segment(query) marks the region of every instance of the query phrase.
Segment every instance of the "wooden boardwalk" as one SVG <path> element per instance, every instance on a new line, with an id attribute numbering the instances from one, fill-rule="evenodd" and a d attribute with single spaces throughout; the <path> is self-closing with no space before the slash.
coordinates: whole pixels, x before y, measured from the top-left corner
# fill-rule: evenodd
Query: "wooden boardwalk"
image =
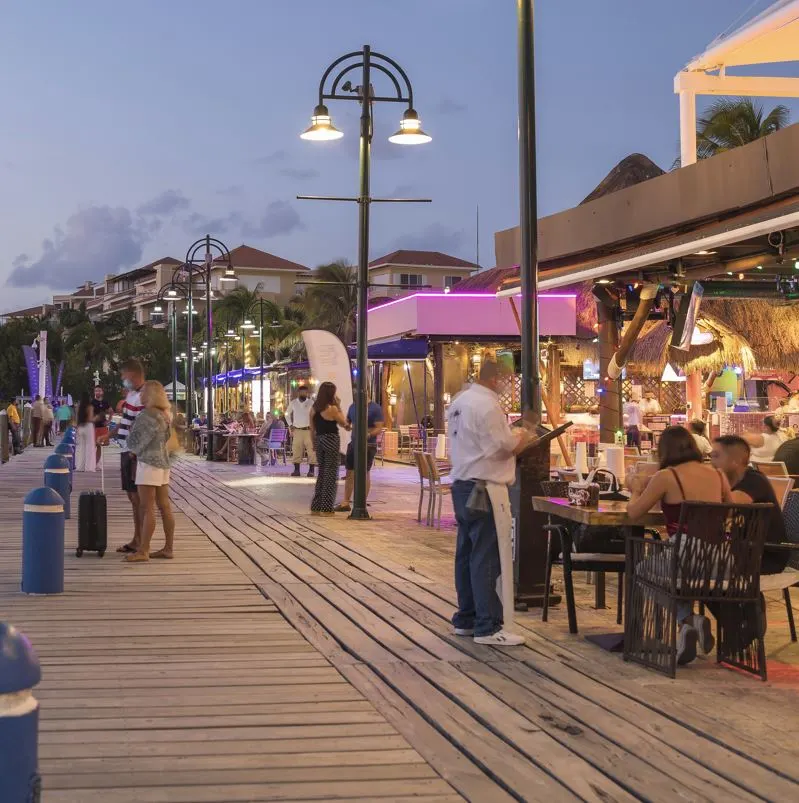
<path id="1" fill-rule="evenodd" d="M 565 636 L 559 626 L 542 625 L 532 612 L 520 621 L 530 641 L 526 648 L 499 650 L 453 636 L 449 624 L 455 592 L 442 572 L 421 572 L 419 566 L 441 567 L 427 548 L 418 564 L 406 562 L 414 552 L 412 537 L 390 520 L 345 524 L 288 512 L 280 482 L 264 483 L 249 469 L 186 459 L 177 468 L 172 488 L 186 516 L 250 578 L 291 622 L 376 708 L 456 791 L 469 801 L 799 800 L 799 720 L 796 689 L 761 683 L 705 661 L 672 681 L 633 666 L 574 637 Z M 402 562 L 363 544 L 402 538 Z"/>
<path id="2" fill-rule="evenodd" d="M 22 497 L 42 481 L 42 462 L 49 450 L 31 449 L 0 469 L 0 618 L 15 624 L 31 638 L 43 665 L 43 680 L 35 693 L 41 703 L 40 762 L 46 803 L 233 803 L 237 801 L 396 800 L 458 801 L 462 799 L 369 699 L 370 683 L 344 675 L 330 657 L 332 644 L 321 650 L 284 617 L 249 567 L 225 550 L 182 512 L 177 515 L 178 560 L 126 565 L 112 550 L 130 537 L 129 506 L 118 486 L 118 455 L 111 450 L 107 459 L 110 551 L 102 560 L 93 554 L 75 558 L 76 518 L 67 522 L 66 593 L 50 597 L 29 597 L 19 593 Z M 76 474 L 73 506 L 81 490 L 99 486 L 99 476 Z M 464 770 L 491 784 L 463 759 Z M 429 726 L 417 715 L 419 731 Z M 455 750 L 442 741 L 442 754 Z"/>

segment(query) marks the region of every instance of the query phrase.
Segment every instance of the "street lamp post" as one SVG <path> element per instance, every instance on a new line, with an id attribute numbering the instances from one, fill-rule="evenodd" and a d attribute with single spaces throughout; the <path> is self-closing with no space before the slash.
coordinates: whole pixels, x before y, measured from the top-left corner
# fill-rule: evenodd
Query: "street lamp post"
<path id="1" fill-rule="evenodd" d="M 360 126 L 359 193 L 357 198 L 302 196 L 318 200 L 356 201 L 359 209 L 357 297 L 356 365 L 354 464 L 354 498 L 350 519 L 369 519 L 366 506 L 367 454 L 367 372 L 368 368 L 367 313 L 369 285 L 368 265 L 370 206 L 372 202 L 413 201 L 422 199 L 379 199 L 370 197 L 370 155 L 373 132 L 372 107 L 375 102 L 385 102 L 407 104 L 398 131 L 388 139 L 395 144 L 424 144 L 432 139 L 422 130 L 420 120 L 413 106 L 413 89 L 406 73 L 395 60 L 372 50 L 367 44 L 361 51 L 350 52 L 334 61 L 323 74 L 319 87 L 318 103 L 312 116 L 311 126 L 300 135 L 304 139 L 314 141 L 336 140 L 344 136 L 333 124 L 325 100 L 356 100 L 361 106 Z M 393 92 L 385 96 L 375 95 L 371 82 L 372 70 L 390 79 Z M 343 81 L 350 73 L 361 74 L 360 86 L 353 87 L 350 80 Z"/>
<path id="2" fill-rule="evenodd" d="M 192 323 L 194 279 L 196 275 L 205 288 L 207 343 L 213 340 L 213 310 L 211 282 L 214 262 L 219 261 L 226 263 L 224 275 L 220 277 L 220 281 L 236 281 L 229 250 L 226 245 L 216 238 L 207 235 L 192 244 L 188 249 L 184 264 L 177 268 L 173 277 L 173 281 L 177 280 L 178 273 L 186 273 L 187 294 L 189 313 L 189 347 L 191 347 L 191 329 Z M 208 433 L 207 461 L 214 461 L 213 420 L 214 408 L 212 374 L 212 356 L 210 345 L 206 350 L 205 358 L 206 374 L 208 378 L 206 405 L 206 414 Z"/>
<path id="3" fill-rule="evenodd" d="M 172 351 L 172 402 L 177 411 L 177 384 L 178 380 L 177 371 L 178 360 L 177 351 L 177 313 L 176 304 L 179 297 L 185 298 L 185 291 L 182 285 L 171 282 L 163 286 L 157 296 L 153 312 L 162 315 L 163 309 L 162 305 L 165 299 L 168 304 L 168 311 Z"/>

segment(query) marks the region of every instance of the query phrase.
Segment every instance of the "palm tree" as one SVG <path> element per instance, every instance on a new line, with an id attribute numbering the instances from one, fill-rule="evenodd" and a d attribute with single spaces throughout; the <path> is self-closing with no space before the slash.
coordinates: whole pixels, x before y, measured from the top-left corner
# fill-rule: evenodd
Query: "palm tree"
<path id="1" fill-rule="evenodd" d="M 327 329 L 338 335 L 345 344 L 351 344 L 355 337 L 356 312 L 357 308 L 357 291 L 356 270 L 354 266 L 344 260 L 340 260 L 320 266 L 314 271 L 313 278 L 315 282 L 323 282 L 329 284 L 316 284 L 308 286 L 303 295 L 295 299 L 295 304 L 304 300 L 307 318 L 307 325 Z"/>
<path id="2" fill-rule="evenodd" d="M 114 333 L 106 323 L 102 321 L 95 322 L 85 321 L 71 329 L 64 345 L 66 352 L 75 351 L 83 356 L 84 363 L 87 368 L 94 366 L 101 367 L 106 364 L 113 365 L 114 359 L 114 351 L 112 347 L 111 340 Z"/>
<path id="3" fill-rule="evenodd" d="M 750 98 L 721 98 L 711 105 L 697 123 L 697 159 L 705 159 L 769 135 L 787 126 L 790 121 L 790 110 L 784 105 L 775 106 L 765 117 L 763 107 L 755 104 Z M 676 158 L 673 167 L 680 167 L 680 159 Z"/>

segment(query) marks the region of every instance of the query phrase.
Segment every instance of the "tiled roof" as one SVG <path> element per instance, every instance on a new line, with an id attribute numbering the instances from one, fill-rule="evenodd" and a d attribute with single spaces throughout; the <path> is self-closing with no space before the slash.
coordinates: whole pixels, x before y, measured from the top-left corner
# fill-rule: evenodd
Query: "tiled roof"
<path id="1" fill-rule="evenodd" d="M 269 270 L 298 271 L 308 271 L 308 267 L 291 261 L 267 252 L 243 244 L 231 250 L 230 255 L 233 267 L 262 269 Z M 227 260 L 220 257 L 215 260 L 216 264 L 226 264 Z"/>
<path id="2" fill-rule="evenodd" d="M 436 251 L 410 250 L 398 250 L 389 254 L 376 259 L 369 263 L 370 267 L 386 265 L 443 267 L 444 268 L 477 269 L 478 265 L 456 257 Z"/>
<path id="3" fill-rule="evenodd" d="M 519 267 L 513 267 L 511 268 L 493 268 L 481 271 L 463 279 L 452 287 L 451 293 L 484 291 L 487 292 L 497 292 L 505 280 L 509 278 L 518 278 L 519 274 Z"/>

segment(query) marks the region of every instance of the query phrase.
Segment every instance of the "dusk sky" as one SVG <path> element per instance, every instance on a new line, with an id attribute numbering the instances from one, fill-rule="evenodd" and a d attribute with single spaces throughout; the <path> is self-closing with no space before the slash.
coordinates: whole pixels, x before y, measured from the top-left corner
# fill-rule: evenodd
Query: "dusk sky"
<path id="1" fill-rule="evenodd" d="M 355 260 L 357 241 L 356 206 L 295 200 L 298 194 L 354 194 L 357 183 L 357 104 L 331 103 L 331 114 L 346 136 L 336 143 L 305 143 L 297 136 L 309 123 L 321 74 L 332 60 L 367 43 L 401 63 L 413 83 L 416 107 L 433 143 L 413 149 L 389 144 L 385 138 L 398 127 L 401 108 L 378 104 L 372 194 L 433 197 L 433 204 L 374 207 L 371 257 L 399 248 L 427 248 L 475 258 L 475 210 L 480 207 L 481 265 L 493 265 L 493 232 L 516 224 L 518 172 L 515 0 L 137 0 L 2 0 L 4 68 L 0 77 L 0 179 L 0 237 L 4 246 L 2 310 L 48 301 L 52 293 L 168 255 L 182 257 L 191 241 L 207 232 L 234 246 L 244 242 L 310 266 L 341 257 Z M 536 10 L 539 214 L 546 215 L 579 203 L 620 159 L 637 150 L 668 169 L 678 152 L 678 101 L 673 92 L 673 75 L 752 5 L 749 0 L 538 0 Z"/>

